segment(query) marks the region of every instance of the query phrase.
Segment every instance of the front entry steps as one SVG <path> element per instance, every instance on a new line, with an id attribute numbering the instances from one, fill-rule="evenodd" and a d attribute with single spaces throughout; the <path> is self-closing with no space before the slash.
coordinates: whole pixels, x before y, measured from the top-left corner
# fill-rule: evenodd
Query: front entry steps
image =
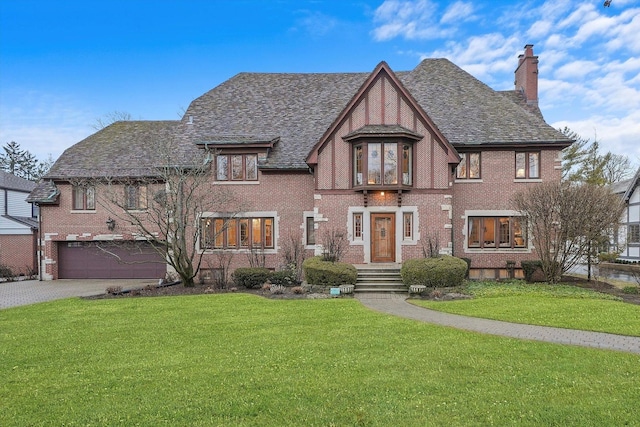
<path id="1" fill-rule="evenodd" d="M 407 288 L 402 282 L 400 271 L 400 264 L 391 263 L 389 264 L 373 264 L 355 265 L 358 275 L 354 292 L 359 293 L 407 293 Z"/>

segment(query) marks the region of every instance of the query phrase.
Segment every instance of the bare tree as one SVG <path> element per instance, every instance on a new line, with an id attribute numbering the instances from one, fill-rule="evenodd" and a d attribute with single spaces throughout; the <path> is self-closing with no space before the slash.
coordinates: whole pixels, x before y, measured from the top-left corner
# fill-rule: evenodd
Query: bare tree
<path id="1" fill-rule="evenodd" d="M 209 157 L 204 158 L 202 153 L 192 155 L 187 159 L 176 160 L 173 155 L 177 150 L 171 143 L 161 148 L 161 162 L 151 169 L 151 173 L 132 178 L 113 177 L 91 180 L 91 184 L 96 188 L 97 202 L 107 210 L 114 218 L 114 223 L 122 224 L 122 233 L 130 232 L 132 238 L 149 243 L 166 258 L 168 264 L 174 269 L 184 286 L 192 286 L 201 266 L 207 243 L 214 241 L 217 236 L 211 234 L 212 227 L 207 227 L 207 218 L 201 218 L 204 212 L 216 212 L 225 214 L 225 221 L 230 221 L 239 211 L 239 206 L 227 186 L 211 186 Z"/>
<path id="2" fill-rule="evenodd" d="M 306 257 L 306 252 L 304 247 L 302 231 L 298 230 L 296 231 L 289 231 L 281 240 L 281 252 L 283 259 L 286 268 L 294 272 L 295 272 L 297 281 L 302 281 L 303 272 L 302 265 Z"/>
<path id="3" fill-rule="evenodd" d="M 339 262 L 342 258 L 349 245 L 347 229 L 333 227 L 335 228 L 328 228 L 323 230 L 320 236 L 320 240 L 323 247 L 323 253 L 322 257 L 324 261 Z"/>
<path id="4" fill-rule="evenodd" d="M 127 112 L 115 110 L 115 111 L 108 113 L 101 117 L 97 118 L 95 122 L 90 126 L 97 131 L 98 131 L 106 127 L 115 122 L 120 121 L 130 121 L 132 118 L 131 114 Z"/>
<path id="5" fill-rule="evenodd" d="M 549 182 L 537 185 L 515 195 L 513 201 L 517 209 L 526 217 L 529 229 L 533 236 L 536 251 L 542 262 L 542 269 L 548 282 L 555 283 L 560 279 L 561 275 L 586 258 L 589 260 L 592 254 L 592 248 L 617 225 L 624 207 L 622 200 L 616 195 L 610 192 L 609 188 L 587 184 L 574 184 Z"/>

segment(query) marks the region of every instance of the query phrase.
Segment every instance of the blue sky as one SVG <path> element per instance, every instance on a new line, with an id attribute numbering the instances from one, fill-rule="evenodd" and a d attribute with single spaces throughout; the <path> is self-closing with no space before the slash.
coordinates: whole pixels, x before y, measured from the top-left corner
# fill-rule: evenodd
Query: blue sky
<path id="1" fill-rule="evenodd" d="M 96 0 L 68 1 L 2 0 L 0 4 L 0 145 L 14 140 L 40 158 L 57 157 L 67 148 L 94 132 L 95 120 L 115 111 L 128 112 L 133 119 L 154 120 L 178 119 L 191 101 L 239 72 L 332 72 L 371 71 L 383 59 L 396 71 L 412 70 L 423 58 L 446 57 L 495 90 L 513 89 L 514 69 L 525 44 L 534 44 L 534 53 L 539 56 L 539 103 L 547 122 L 558 128 L 568 126 L 586 138 L 599 140 L 604 150 L 628 155 L 635 164 L 640 163 L 640 0 L 612 0 L 610 7 L 603 7 L 603 0 L 583 1 L 574 0 L 540 1 L 326 0 L 221 1 L 187 0 Z"/>

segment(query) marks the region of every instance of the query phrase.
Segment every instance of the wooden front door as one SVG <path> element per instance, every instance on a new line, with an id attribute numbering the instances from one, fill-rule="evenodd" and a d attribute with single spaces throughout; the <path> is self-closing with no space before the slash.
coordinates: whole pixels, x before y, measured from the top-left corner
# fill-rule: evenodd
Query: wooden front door
<path id="1" fill-rule="evenodd" d="M 371 213 L 371 262 L 395 262 L 395 213 Z"/>

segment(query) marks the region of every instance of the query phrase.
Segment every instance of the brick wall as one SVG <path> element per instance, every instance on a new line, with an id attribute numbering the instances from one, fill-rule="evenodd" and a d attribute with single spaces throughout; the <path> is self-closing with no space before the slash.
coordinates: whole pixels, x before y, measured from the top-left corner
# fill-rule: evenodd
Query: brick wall
<path id="1" fill-rule="evenodd" d="M 7 266 L 11 269 L 14 275 L 28 274 L 37 271 L 37 263 L 35 255 L 35 235 L 0 235 L 0 265 Z"/>

